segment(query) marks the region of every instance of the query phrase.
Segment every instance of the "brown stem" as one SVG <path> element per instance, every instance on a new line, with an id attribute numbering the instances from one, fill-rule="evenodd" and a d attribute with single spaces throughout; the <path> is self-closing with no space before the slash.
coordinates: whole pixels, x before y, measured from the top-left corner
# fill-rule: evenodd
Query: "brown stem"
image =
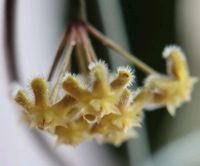
<path id="1" fill-rule="evenodd" d="M 48 79 L 46 80 L 51 81 L 53 75 L 60 59 L 62 56 L 62 54 L 64 50 L 66 44 L 68 32 L 67 28 L 66 31 L 65 31 L 62 39 L 59 45 L 57 50 L 56 55 L 51 68 L 49 73 L 48 78 Z"/>
<path id="2" fill-rule="evenodd" d="M 77 28 L 78 30 L 81 41 L 81 42 L 86 53 L 87 58 L 89 62 L 90 63 L 96 61 L 97 61 L 97 57 L 95 52 L 92 46 L 91 42 L 85 29 L 85 27 L 81 27 L 81 26 Z"/>
<path id="3" fill-rule="evenodd" d="M 87 19 L 86 8 L 86 4 L 85 0 L 80 0 L 80 17 L 81 21 L 86 21 Z"/>
<path id="4" fill-rule="evenodd" d="M 74 46 L 75 46 L 74 34 L 74 30 L 72 28 L 72 30 L 69 37 L 67 44 L 68 42 L 68 44 L 66 48 L 67 52 L 66 50 L 66 54 L 64 60 L 63 65 L 59 74 L 58 78 L 54 87 L 52 90 L 50 97 L 50 101 L 52 104 L 55 103 L 55 102 L 57 98 L 59 88 L 60 88 L 63 77 L 69 65 L 70 60 Z"/>
<path id="5" fill-rule="evenodd" d="M 91 25 L 88 23 L 87 22 L 86 26 L 89 32 L 95 37 L 99 40 L 105 45 L 109 47 L 118 53 L 122 56 L 126 58 L 130 61 L 137 67 L 143 71 L 147 74 L 157 73 L 156 71 L 149 66 L 144 63 L 133 55 L 129 53 L 123 49 L 118 45 L 111 40 L 105 36 L 95 28 Z"/>
<path id="6" fill-rule="evenodd" d="M 80 45 L 80 40 L 79 42 L 77 41 L 76 49 L 76 53 L 79 69 L 81 73 L 87 73 L 87 65 L 84 57 L 84 53 L 81 43 Z"/>

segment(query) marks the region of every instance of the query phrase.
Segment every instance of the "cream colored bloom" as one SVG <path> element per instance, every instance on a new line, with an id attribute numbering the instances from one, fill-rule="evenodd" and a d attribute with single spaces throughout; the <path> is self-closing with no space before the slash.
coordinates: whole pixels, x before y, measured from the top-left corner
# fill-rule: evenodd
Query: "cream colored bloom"
<path id="1" fill-rule="evenodd" d="M 23 90 L 18 90 L 18 91 L 15 97 L 16 102 L 24 108 L 23 113 L 23 118 L 31 127 L 36 128 L 50 132 L 52 134 L 57 136 L 57 142 L 60 143 L 69 144 L 74 146 L 86 140 L 96 137 L 97 134 L 101 136 L 103 142 L 109 142 L 118 145 L 123 141 L 131 137 L 132 136 L 131 128 L 133 127 L 140 126 L 142 115 L 141 110 L 144 104 L 143 100 L 138 97 L 143 93 L 138 93 L 133 101 L 133 95 L 127 87 L 131 82 L 133 78 L 133 76 L 129 68 L 119 68 L 116 75 L 110 79 L 111 76 L 105 64 L 101 62 L 98 62 L 90 65 L 90 75 L 87 81 L 90 86 L 86 86 L 78 77 L 68 74 L 63 83 L 63 86 L 67 93 L 60 101 L 52 105 L 49 101 L 48 86 L 45 80 L 41 78 L 36 78 L 32 80 L 31 85 L 34 95 L 35 101 L 29 99 Z M 104 126 L 100 129 L 96 126 L 100 126 Z"/>
<path id="2" fill-rule="evenodd" d="M 151 91 L 153 97 L 151 103 L 150 101 L 149 105 L 158 106 L 166 106 L 168 110 L 171 115 L 175 115 L 175 112 L 176 108 L 180 107 L 183 103 L 189 101 L 191 97 L 191 93 L 193 89 L 194 84 L 197 82 L 197 78 L 190 76 L 187 63 L 186 58 L 182 51 L 179 47 L 173 46 L 168 46 L 170 47 L 166 47 L 163 53 L 163 57 L 166 59 L 167 63 L 167 70 L 168 76 L 163 75 L 155 74 L 150 75 L 146 80 L 145 87 L 149 88 Z"/>
<path id="3" fill-rule="evenodd" d="M 124 140 L 129 139 L 134 136 L 133 132 L 135 127 L 141 127 L 141 124 L 143 116 L 143 112 L 142 110 L 145 105 L 149 100 L 150 97 L 149 92 L 147 89 L 141 89 L 136 95 L 133 100 L 132 93 L 128 89 L 124 89 L 124 90 L 117 105 L 118 108 L 120 112 L 120 114 L 116 114 L 110 113 L 109 115 L 105 115 L 101 120 L 100 122 L 95 124 L 92 129 L 92 133 L 99 135 L 100 133 L 101 137 L 100 138 L 102 142 L 111 142 L 116 145 L 120 145 Z"/>
<path id="4" fill-rule="evenodd" d="M 82 118 L 79 118 L 79 119 L 72 122 L 68 123 L 67 127 L 59 126 L 56 127 L 55 134 L 57 137 L 57 143 L 60 144 L 65 144 L 75 146 L 81 143 L 81 142 L 92 138 L 92 137 L 89 130 L 90 128 L 89 124 Z"/>
<path id="5" fill-rule="evenodd" d="M 47 84 L 45 80 L 41 78 L 34 78 L 31 83 L 31 87 L 33 91 L 35 99 L 35 101 L 30 100 L 23 90 L 18 90 L 18 91 L 15 97 L 16 102 L 22 106 L 24 108 L 23 113 L 23 120 L 28 123 L 30 127 L 42 129 L 46 130 L 53 133 L 55 129 L 55 127 L 59 125 L 66 126 L 68 121 L 69 122 L 75 117 L 76 117 L 80 109 L 80 108 L 77 107 L 77 103 L 76 100 L 69 96 L 65 96 L 62 100 L 52 106 L 49 102 L 48 92 L 48 88 Z"/>
<path id="6" fill-rule="evenodd" d="M 76 76 L 70 75 L 67 76 L 63 83 L 63 87 L 67 92 L 67 93 L 78 101 L 82 107 L 82 114 L 85 119 L 90 123 L 94 123 L 98 121 L 106 115 L 110 114 L 111 113 L 116 114 L 120 114 L 120 113 L 116 105 L 122 92 L 132 80 L 132 74 L 130 70 L 120 68 L 117 73 L 115 77 L 111 82 L 110 79 L 110 74 L 105 63 L 99 62 L 91 64 L 90 64 L 89 68 L 90 72 L 90 77 L 88 77 L 90 87 L 84 86 L 83 85 L 83 84 Z"/>
<path id="7" fill-rule="evenodd" d="M 145 86 L 140 89 L 140 90 L 132 92 L 128 86 L 133 80 L 133 74 L 129 68 L 119 68 L 114 77 L 108 70 L 106 64 L 100 61 L 89 65 L 89 75 L 84 77 L 86 83 L 75 75 L 69 74 L 64 78 L 63 87 L 67 94 L 61 98 L 61 100 L 54 104 L 49 103 L 48 86 L 45 80 L 41 78 L 36 78 L 30 83 L 35 97 L 35 101 L 30 100 L 23 90 L 19 90 L 16 95 L 15 100 L 24 108 L 23 115 L 23 119 L 32 127 L 48 131 L 52 134 L 57 136 L 57 142 L 74 146 L 88 139 L 97 138 L 102 142 L 107 142 L 115 145 L 119 145 L 126 140 L 136 136 L 135 127 L 140 127 L 142 122 L 143 112 L 143 108 L 151 106 L 167 106 L 169 112 L 173 115 L 175 114 L 175 109 L 186 101 L 189 101 L 191 92 L 196 79 L 190 76 L 185 58 L 181 51 L 176 47 L 167 47 L 163 54 L 167 61 L 167 66 L 168 76 L 156 74 L 152 74 L 146 79 Z"/>

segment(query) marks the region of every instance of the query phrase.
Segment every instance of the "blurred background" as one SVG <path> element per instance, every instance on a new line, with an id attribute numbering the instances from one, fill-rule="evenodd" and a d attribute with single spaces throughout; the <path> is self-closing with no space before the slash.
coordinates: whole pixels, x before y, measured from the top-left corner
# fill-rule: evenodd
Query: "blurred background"
<path id="1" fill-rule="evenodd" d="M 75 0 L 36 0 L 32 1 L 22 0 L 0 0 L 0 107 L 0 166 L 101 166 L 200 166 L 200 113 L 199 108 L 200 88 L 199 84 L 196 85 L 194 93 L 192 95 L 192 102 L 185 104 L 179 109 L 175 118 L 171 117 L 164 108 L 151 112 L 146 112 L 143 128 L 138 130 L 139 137 L 124 144 L 119 148 L 109 145 L 98 145 L 94 142 L 84 142 L 79 146 L 74 148 L 69 146 L 54 147 L 55 138 L 39 131 L 31 130 L 19 122 L 20 118 L 20 108 L 15 105 L 11 98 L 11 89 L 17 82 L 28 89 L 28 84 L 33 76 L 42 76 L 46 77 L 52 63 L 58 45 L 64 30 L 69 20 L 69 13 Z M 123 47 L 154 68 L 159 71 L 165 73 L 165 62 L 161 56 L 164 46 L 175 43 L 181 46 L 185 52 L 193 75 L 200 77 L 200 57 L 199 55 L 200 49 L 199 45 L 200 41 L 200 0 L 157 0 L 153 1 L 137 0 L 86 0 L 88 19 L 97 28 Z M 94 39 L 91 40 L 99 57 L 109 62 L 111 68 L 115 68 L 120 65 L 130 63 L 104 47 Z M 140 86 L 145 75 L 136 69 L 137 82 Z"/>

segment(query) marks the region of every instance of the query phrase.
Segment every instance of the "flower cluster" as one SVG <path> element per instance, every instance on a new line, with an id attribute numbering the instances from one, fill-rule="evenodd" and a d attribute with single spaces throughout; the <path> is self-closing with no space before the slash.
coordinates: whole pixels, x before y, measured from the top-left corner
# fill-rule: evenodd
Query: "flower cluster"
<path id="1" fill-rule="evenodd" d="M 109 142 L 118 145 L 133 135 L 132 127 L 139 127 L 142 119 L 142 109 L 149 96 L 145 94 L 144 90 L 139 91 L 134 97 L 133 94 L 128 88 L 133 80 L 133 73 L 127 68 L 119 68 L 116 75 L 111 75 L 108 71 L 107 66 L 102 62 L 97 62 L 89 65 L 90 75 L 84 78 L 69 74 L 64 79 L 63 84 L 63 88 L 67 93 L 63 96 L 61 100 L 54 104 L 49 103 L 49 98 L 48 91 L 49 89 L 45 80 L 41 78 L 36 78 L 32 80 L 31 85 L 35 98 L 34 102 L 29 99 L 23 90 L 19 90 L 16 95 L 15 99 L 24 109 L 23 114 L 23 118 L 31 127 L 45 130 L 53 134 L 57 135 L 59 143 L 63 143 L 67 144 L 76 145 L 86 139 L 95 138 L 104 142 Z"/>
<path id="2" fill-rule="evenodd" d="M 148 76 L 145 82 L 145 87 L 149 89 L 151 92 L 152 97 L 151 100 L 147 106 L 147 107 L 152 108 L 163 106 L 166 106 L 169 113 L 173 116 L 174 116 L 176 112 L 176 108 L 180 107 L 183 103 L 189 101 L 191 97 L 191 93 L 194 85 L 197 81 L 198 79 L 190 76 L 187 64 L 186 58 L 184 54 L 180 48 L 176 46 L 170 46 L 165 48 L 163 52 L 163 56 L 166 60 L 167 64 L 167 70 L 168 76 L 159 74 L 152 74 Z"/>
<path id="3" fill-rule="evenodd" d="M 54 87 L 50 89 L 46 80 L 42 78 L 36 78 L 32 80 L 31 85 L 34 95 L 34 100 L 30 99 L 23 89 L 18 90 L 15 96 L 15 101 L 23 107 L 23 120 L 31 127 L 47 131 L 53 135 L 57 136 L 57 142 L 75 146 L 85 140 L 91 139 L 95 139 L 100 142 L 104 142 L 111 143 L 115 145 L 119 145 L 126 140 L 137 135 L 135 131 L 135 127 L 140 127 L 143 119 L 143 109 L 149 109 L 166 106 L 171 115 L 175 115 L 176 108 L 180 107 L 183 103 L 189 101 L 194 84 L 197 82 L 197 78 L 190 76 L 185 56 L 179 47 L 173 46 L 166 47 L 162 55 L 166 59 L 167 65 L 167 75 L 163 75 L 156 72 L 151 68 L 132 55 L 128 53 L 102 34 L 89 24 L 84 23 L 69 26 L 60 45 L 50 72 L 48 79 L 50 81 L 64 49 L 66 43 L 67 44 L 66 55 L 58 78 Z M 106 63 L 97 60 L 97 57 L 88 36 L 88 32 L 104 44 L 125 57 L 132 62 L 138 67 L 148 74 L 143 86 L 136 90 L 132 90 L 131 87 L 134 77 L 131 68 L 122 67 L 117 70 L 116 74 L 111 73 L 108 69 Z M 65 71 L 71 70 L 70 62 L 73 49 L 76 49 L 77 60 L 79 64 L 81 74 L 78 76 Z M 57 96 L 60 89 L 65 90 L 64 94 L 59 96 L 59 101 Z"/>
<path id="4" fill-rule="evenodd" d="M 60 101 L 53 105 L 52 106 L 49 102 L 49 97 L 48 93 L 49 89 L 47 84 L 45 80 L 42 78 L 36 78 L 32 80 L 31 85 L 34 95 L 34 101 L 31 100 L 23 90 L 19 89 L 16 94 L 15 98 L 16 102 L 24 108 L 24 110 L 22 116 L 22 120 L 29 124 L 30 127 L 50 131 L 48 132 L 54 133 L 57 126 L 66 126 L 66 122 L 71 121 L 72 119 L 76 114 L 77 113 L 75 108 L 79 109 L 78 108 L 77 101 L 73 98 L 67 95 L 63 97 Z"/>

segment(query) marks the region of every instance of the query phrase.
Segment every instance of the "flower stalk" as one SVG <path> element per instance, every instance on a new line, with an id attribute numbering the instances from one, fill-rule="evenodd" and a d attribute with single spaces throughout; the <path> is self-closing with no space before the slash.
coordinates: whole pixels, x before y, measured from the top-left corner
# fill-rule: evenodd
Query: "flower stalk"
<path id="1" fill-rule="evenodd" d="M 47 80 L 50 81 L 51 81 L 52 78 L 56 68 L 58 64 L 60 59 L 62 56 L 62 54 L 64 50 L 66 44 L 68 32 L 66 31 L 69 29 L 65 29 L 67 30 L 65 31 L 62 39 L 57 50 L 56 55 L 54 59 L 54 61 L 52 65 L 49 73 L 48 76 Z"/>
<path id="2" fill-rule="evenodd" d="M 56 83 L 51 92 L 50 98 L 50 102 L 53 103 L 55 103 L 58 95 L 58 91 L 62 83 L 63 78 L 67 70 L 70 63 L 70 59 L 71 59 L 72 52 L 76 43 L 75 40 L 74 31 L 72 28 L 72 31 L 70 35 L 68 40 L 68 44 L 66 48 L 66 54 L 64 60 L 63 65 L 60 72 L 57 80 Z"/>
<path id="3" fill-rule="evenodd" d="M 145 63 L 141 61 L 133 55 L 129 53 L 123 49 L 118 45 L 111 40 L 105 36 L 90 24 L 88 22 L 86 25 L 89 32 L 100 41 L 105 45 L 107 46 L 118 53 L 122 56 L 129 60 L 131 62 L 137 67 L 147 74 L 150 74 L 157 73 L 156 71 L 149 66 L 145 64 Z"/>
<path id="4" fill-rule="evenodd" d="M 86 8 L 86 4 L 85 0 L 80 0 L 80 20 L 83 20 L 81 21 L 86 22 L 87 20 Z"/>

